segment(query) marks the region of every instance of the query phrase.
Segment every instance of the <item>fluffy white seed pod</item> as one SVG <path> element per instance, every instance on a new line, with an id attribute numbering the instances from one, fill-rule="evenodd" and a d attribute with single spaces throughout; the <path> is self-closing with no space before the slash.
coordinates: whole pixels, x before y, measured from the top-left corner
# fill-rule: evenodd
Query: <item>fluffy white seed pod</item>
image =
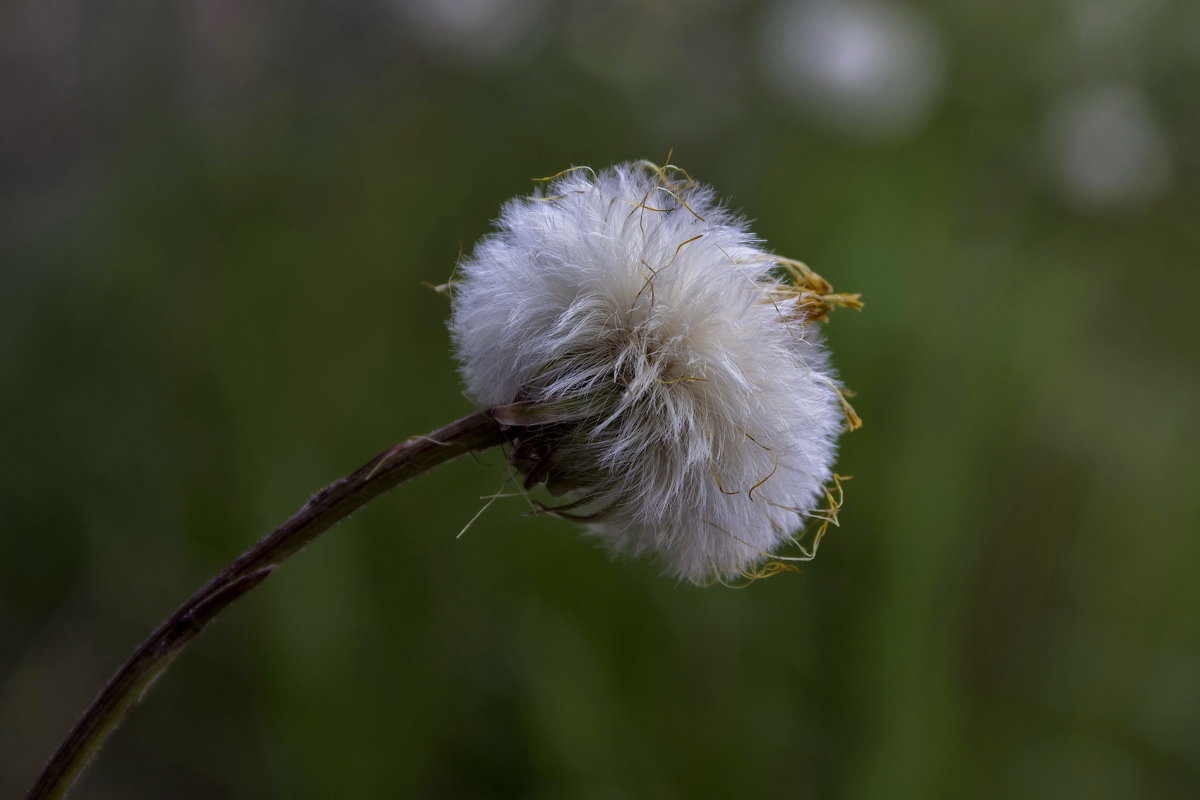
<path id="1" fill-rule="evenodd" d="M 815 319 L 825 316 L 816 296 L 776 277 L 781 267 L 796 274 L 796 266 L 765 251 L 740 218 L 718 204 L 711 189 L 691 181 L 682 171 L 641 162 L 594 172 L 584 167 L 566 171 L 540 192 L 505 204 L 495 232 L 482 240 L 460 267 L 451 325 L 469 395 L 513 428 L 512 461 L 526 474 L 528 486 L 545 480 L 550 492 L 574 498 L 559 513 L 579 518 L 619 552 L 657 553 L 673 574 L 697 583 L 744 574 L 799 531 L 824 495 L 844 421 L 837 379 L 830 368 Z"/>

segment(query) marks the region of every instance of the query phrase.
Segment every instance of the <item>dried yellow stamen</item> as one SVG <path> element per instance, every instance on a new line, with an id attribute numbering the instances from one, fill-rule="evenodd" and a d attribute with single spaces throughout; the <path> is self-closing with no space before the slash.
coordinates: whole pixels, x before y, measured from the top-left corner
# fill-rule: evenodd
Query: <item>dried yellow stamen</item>
<path id="1" fill-rule="evenodd" d="M 863 304 L 860 293 L 836 293 L 830 283 L 802 262 L 777 256 L 776 261 L 790 282 L 769 292 L 769 298 L 775 301 L 795 300 L 797 314 L 804 322 L 815 321 L 827 321 L 829 313 L 836 307 L 841 307 L 862 310 Z"/>

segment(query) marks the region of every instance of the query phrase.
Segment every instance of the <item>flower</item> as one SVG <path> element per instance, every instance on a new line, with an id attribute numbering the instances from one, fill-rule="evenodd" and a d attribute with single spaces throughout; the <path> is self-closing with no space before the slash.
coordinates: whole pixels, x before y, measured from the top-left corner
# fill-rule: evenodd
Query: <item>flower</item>
<path id="1" fill-rule="evenodd" d="M 506 203 L 494 231 L 462 262 L 454 290 L 451 328 L 469 395 L 511 430 L 511 461 L 526 477 L 526 488 L 543 482 L 552 494 L 569 498 L 553 512 L 580 521 L 619 552 L 657 554 L 672 574 L 697 583 L 749 574 L 791 539 L 828 495 L 837 438 L 846 425 L 842 406 L 856 424 L 827 358 L 818 323 L 834 305 L 859 306 L 857 295 L 840 295 L 802 264 L 770 254 L 749 231 L 745 221 L 719 204 L 711 191 L 677 167 L 638 162 L 601 171 L 579 166 L 547 179 L 547 189 Z"/>

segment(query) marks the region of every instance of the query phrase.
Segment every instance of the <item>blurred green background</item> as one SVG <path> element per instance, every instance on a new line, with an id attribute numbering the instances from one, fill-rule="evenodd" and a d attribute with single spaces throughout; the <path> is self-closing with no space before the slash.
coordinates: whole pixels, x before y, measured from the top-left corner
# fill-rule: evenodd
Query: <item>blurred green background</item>
<path id="1" fill-rule="evenodd" d="M 980 3 L 802 0 L 763 3 L 512 0 L 109 3 L 19 0 L 0 11 L 0 162 L 3 177 L 0 363 L 4 455 L 0 466 L 0 796 L 18 796 L 111 671 L 184 596 L 325 485 L 395 441 L 468 414 L 445 331 L 448 302 L 421 285 L 445 281 L 458 254 L 488 230 L 501 202 L 566 166 L 666 156 L 718 188 L 777 251 L 805 260 L 842 290 L 864 292 L 865 313 L 836 312 L 828 338 L 867 426 L 844 440 L 838 471 L 853 476 L 841 522 L 806 570 L 736 591 L 677 586 L 650 563 L 611 559 L 564 521 L 525 518 L 521 499 L 498 500 L 459 541 L 454 536 L 504 480 L 499 452 L 460 461 L 388 496 L 316 543 L 215 624 L 162 679 L 82 780 L 77 797 L 786 798 L 1180 798 L 1200 795 L 1200 491 L 1197 361 L 1200 213 L 1200 5 L 1179 0 Z"/>

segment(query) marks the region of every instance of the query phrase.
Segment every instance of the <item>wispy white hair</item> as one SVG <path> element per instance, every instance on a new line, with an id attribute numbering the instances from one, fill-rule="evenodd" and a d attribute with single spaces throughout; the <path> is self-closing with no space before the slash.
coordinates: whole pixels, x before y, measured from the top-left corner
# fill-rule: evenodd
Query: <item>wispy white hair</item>
<path id="1" fill-rule="evenodd" d="M 711 189 L 645 162 L 615 166 L 597 174 L 585 167 L 568 170 L 531 197 L 513 199 L 504 206 L 495 232 L 482 240 L 460 267 L 451 326 L 469 395 L 483 408 L 497 408 L 496 418 L 513 426 L 512 460 L 529 478 L 575 500 L 559 508 L 563 516 L 576 515 L 618 552 L 657 553 L 672 574 L 696 582 L 744 574 L 798 532 L 824 495 L 843 422 L 838 385 L 822 346 L 819 325 L 805 318 L 773 270 L 781 264 L 750 232 L 745 221 L 717 203 Z"/>

